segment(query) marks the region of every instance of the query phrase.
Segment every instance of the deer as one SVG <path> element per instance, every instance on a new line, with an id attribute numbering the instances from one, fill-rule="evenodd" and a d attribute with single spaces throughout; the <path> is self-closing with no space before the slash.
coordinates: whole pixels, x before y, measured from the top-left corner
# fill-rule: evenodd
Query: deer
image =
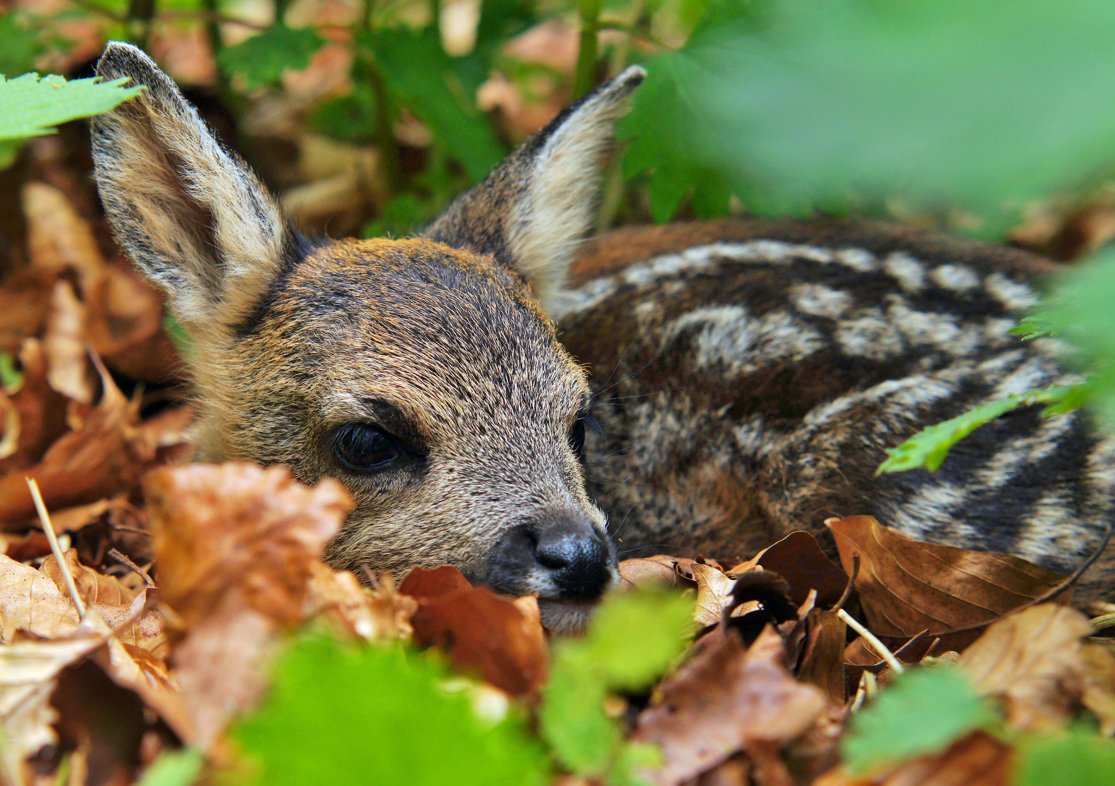
<path id="1" fill-rule="evenodd" d="M 1044 419 L 1036 407 L 1018 409 L 962 441 L 940 470 L 874 475 L 887 450 L 922 428 L 995 398 L 1070 379 L 1063 345 L 1050 338 L 1023 343 L 1006 332 L 1037 299 L 1035 283 L 1052 264 L 1030 253 L 866 220 L 737 218 L 620 229 L 586 239 L 594 220 L 600 162 L 614 145 L 614 128 L 646 72 L 632 66 L 562 112 L 412 238 L 359 240 L 304 237 L 284 215 L 279 202 L 244 161 L 220 142 L 168 76 L 138 48 L 113 41 L 100 57 L 96 75 L 146 87 L 139 96 L 91 122 L 95 180 L 115 239 L 134 263 L 166 296 L 169 309 L 192 341 L 186 360 L 197 407 L 197 459 L 286 465 L 302 483 L 336 477 L 351 491 L 355 507 L 325 554 L 334 567 L 401 574 L 415 566 L 455 565 L 471 580 L 512 595 L 537 595 L 543 623 L 552 631 L 575 630 L 618 579 L 618 554 L 669 548 L 726 559 L 741 556 L 796 528 L 821 532 L 828 517 L 864 513 L 919 539 L 1016 555 L 1067 574 L 1105 544 L 1115 503 L 1113 445 L 1082 412 Z M 1115 575 L 1115 556 L 1108 549 L 1081 579 L 1077 598 L 1100 598 Z"/>

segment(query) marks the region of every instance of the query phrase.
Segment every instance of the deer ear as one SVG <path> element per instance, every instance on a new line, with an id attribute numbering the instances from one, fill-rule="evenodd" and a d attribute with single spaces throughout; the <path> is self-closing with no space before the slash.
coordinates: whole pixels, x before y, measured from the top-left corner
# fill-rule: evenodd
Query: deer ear
<path id="1" fill-rule="evenodd" d="M 171 308 L 188 332 L 233 327 L 249 314 L 279 273 L 284 259 L 299 242 L 272 196 L 240 158 L 225 148 L 174 84 L 143 52 L 131 45 L 111 41 L 97 64 L 97 75 L 107 80 L 123 77 L 147 88 L 138 96 L 92 121 L 95 177 L 114 235 L 136 265 L 169 295 Z"/>
<path id="2" fill-rule="evenodd" d="M 500 164 L 485 180 L 457 199 L 423 234 L 429 238 L 457 247 L 494 255 L 498 261 L 521 273 L 545 309 L 554 306 L 577 247 L 592 225 L 599 186 L 598 164 L 613 142 L 615 122 L 626 112 L 631 94 L 645 77 L 645 70 L 633 66 L 562 113 Z"/>

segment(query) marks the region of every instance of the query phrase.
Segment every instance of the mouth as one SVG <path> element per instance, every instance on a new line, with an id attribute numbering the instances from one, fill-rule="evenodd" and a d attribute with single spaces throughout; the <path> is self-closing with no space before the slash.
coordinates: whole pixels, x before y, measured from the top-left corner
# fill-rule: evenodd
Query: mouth
<path id="1" fill-rule="evenodd" d="M 570 600 L 539 598 L 538 605 L 542 624 L 551 634 L 564 635 L 577 634 L 583 632 L 599 600 Z"/>

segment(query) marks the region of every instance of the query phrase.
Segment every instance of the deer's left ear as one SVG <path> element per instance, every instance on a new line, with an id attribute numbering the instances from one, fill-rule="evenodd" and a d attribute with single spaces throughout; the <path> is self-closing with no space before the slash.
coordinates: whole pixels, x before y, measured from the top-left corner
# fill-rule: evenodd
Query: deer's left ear
<path id="1" fill-rule="evenodd" d="M 479 184 L 459 198 L 422 234 L 451 246 L 494 255 L 502 263 L 521 273 L 544 308 L 550 308 L 560 290 L 577 247 L 592 225 L 599 186 L 598 163 L 613 141 L 615 123 L 626 111 L 629 97 L 645 76 L 645 70 L 633 66 L 562 113 L 520 147 Z"/>

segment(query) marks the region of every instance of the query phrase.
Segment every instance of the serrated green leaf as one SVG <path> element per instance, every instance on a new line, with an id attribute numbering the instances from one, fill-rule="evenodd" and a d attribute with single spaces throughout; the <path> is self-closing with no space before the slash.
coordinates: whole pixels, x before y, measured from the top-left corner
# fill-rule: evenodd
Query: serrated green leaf
<path id="1" fill-rule="evenodd" d="M 477 181 L 486 176 L 503 157 L 506 151 L 498 141 L 489 121 L 475 106 L 473 94 L 465 85 L 456 70 L 456 63 L 443 50 L 437 33 L 429 28 L 415 30 L 405 27 L 383 29 L 358 36 L 358 46 L 375 58 L 379 65 L 388 89 L 397 104 L 409 108 L 428 125 L 434 137 L 434 143 L 463 165 L 472 181 Z"/>
<path id="2" fill-rule="evenodd" d="M 844 210 L 854 205 L 882 208 L 884 198 L 895 197 L 928 210 L 955 205 L 982 217 L 987 234 L 1004 229 L 1018 206 L 1043 195 L 1102 182 L 1115 167 L 1115 104 L 1093 98 L 1115 92 L 1115 5 L 1102 0 L 1067 3 L 1057 0 L 959 0 L 870 2 L 866 0 L 729 0 L 714 5 L 684 48 L 655 57 L 623 134 L 636 137 L 629 148 L 629 172 L 671 163 L 697 193 L 708 187 L 704 179 L 729 188 L 754 212 Z"/>
<path id="3" fill-rule="evenodd" d="M 0 14 L 0 76 L 14 77 L 34 69 L 36 60 L 43 51 L 43 46 L 38 33 L 17 14 Z"/>
<path id="4" fill-rule="evenodd" d="M 51 75 L 41 78 L 36 74 L 28 74 L 12 79 L 0 78 L 0 141 L 25 139 L 52 133 L 57 125 L 75 119 L 89 117 L 112 109 L 141 91 L 143 87 L 124 87 L 125 78 L 106 82 L 90 79 L 68 81 L 62 77 Z"/>
<path id="5" fill-rule="evenodd" d="M 1080 786 L 1084 784 L 1115 784 L 1115 741 L 1101 737 L 1094 732 L 1077 729 L 1044 737 L 1033 738 L 1020 745 L 1015 775 L 1012 782 L 1017 786 Z"/>
<path id="6" fill-rule="evenodd" d="M 238 44 L 224 48 L 218 56 L 218 63 L 228 75 L 242 77 L 248 89 L 277 84 L 286 70 L 302 70 L 308 67 L 313 56 L 326 42 L 313 28 L 292 28 L 279 24 Z"/>
<path id="7" fill-rule="evenodd" d="M 840 748 L 843 759 L 849 771 L 854 774 L 863 773 L 877 766 L 896 762 L 915 756 L 937 752 L 969 732 L 987 726 L 995 721 L 996 716 L 990 705 L 980 697 L 961 672 L 947 665 L 912 669 L 899 676 L 853 719 L 849 732 L 842 741 Z"/>
<path id="8" fill-rule="evenodd" d="M 1030 390 L 1025 393 L 996 400 L 974 408 L 959 416 L 923 429 L 899 446 L 887 449 L 888 458 L 876 469 L 876 475 L 925 468 L 934 473 L 939 468 L 953 447 L 974 431 L 1006 413 L 1023 406 L 1045 405 L 1044 416 L 1066 413 L 1082 406 L 1095 395 L 1095 379 L 1091 379 L 1075 385 L 1053 387 Z"/>
<path id="9" fill-rule="evenodd" d="M 1038 313 L 1023 318 L 1016 327 L 1007 330 L 1009 334 L 1018 336 L 1024 341 L 1032 340 L 1038 338 L 1055 336 L 1058 330 L 1058 324 L 1045 313 Z"/>
<path id="10" fill-rule="evenodd" d="M 190 786 L 196 782 L 201 772 L 205 759 L 201 751 L 193 749 L 163 753 L 146 771 L 137 786 Z"/>
<path id="11" fill-rule="evenodd" d="M 294 642 L 280 658 L 269 698 L 259 711 L 241 721 L 233 728 L 233 736 L 248 762 L 233 778 L 238 785 L 247 782 L 279 786 L 327 783 L 333 786 L 383 784 L 484 786 L 499 784 L 540 784 L 548 782 L 548 767 L 539 746 L 525 734 L 521 720 L 513 715 L 495 723 L 478 716 L 466 693 L 447 691 L 443 686 L 447 672 L 443 665 L 428 654 L 411 652 L 400 646 L 362 647 L 344 645 L 322 636 Z"/>

